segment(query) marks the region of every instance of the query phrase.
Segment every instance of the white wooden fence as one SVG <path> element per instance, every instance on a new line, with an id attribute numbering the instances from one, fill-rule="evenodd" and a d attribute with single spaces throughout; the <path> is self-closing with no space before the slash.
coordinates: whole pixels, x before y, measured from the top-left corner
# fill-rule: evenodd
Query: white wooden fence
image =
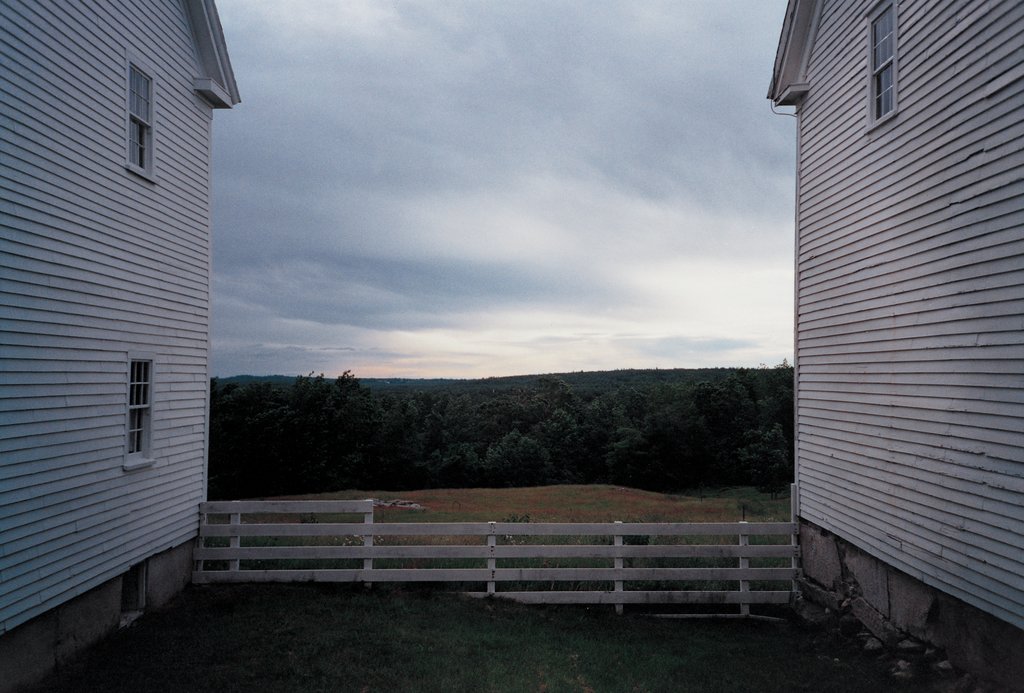
<path id="1" fill-rule="evenodd" d="M 401 582 L 478 583 L 487 591 L 469 591 L 472 596 L 494 596 L 532 603 L 612 604 L 621 612 L 623 604 L 738 605 L 738 615 L 749 615 L 750 604 L 787 604 L 790 600 L 799 560 L 795 523 L 766 522 L 706 523 L 556 523 L 484 522 L 444 523 L 374 523 L 372 500 L 360 501 L 230 501 L 201 503 L 200 537 L 196 550 L 193 583 L 287 582 L 359 582 L 367 584 Z M 354 515 L 363 522 L 341 522 L 326 516 Z M 410 543 L 395 545 L 385 538 L 413 537 Z M 687 558 L 686 566 L 660 567 Z M 751 539 L 777 542 L 783 536 L 787 543 L 751 543 Z M 513 587 L 530 589 L 498 589 L 502 583 L 517 583 Z M 423 562 L 443 563 L 443 567 L 420 567 Z M 347 561 L 350 567 L 323 566 Z M 650 589 L 644 583 L 656 582 L 658 589 Z M 657 558 L 658 567 L 644 567 Z M 752 561 L 771 567 L 750 566 Z"/>

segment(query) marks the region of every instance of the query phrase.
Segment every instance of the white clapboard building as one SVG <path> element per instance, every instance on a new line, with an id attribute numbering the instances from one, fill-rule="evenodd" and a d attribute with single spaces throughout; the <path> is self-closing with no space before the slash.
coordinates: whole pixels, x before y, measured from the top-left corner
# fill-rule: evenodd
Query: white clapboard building
<path id="1" fill-rule="evenodd" d="M 108 0 L 86 3 L 58 0 L 1 0 L 0 5 L 0 670 L 0 690 L 33 676 L 32 657 L 58 662 L 117 623 L 122 613 L 165 598 L 189 578 L 189 545 L 197 532 L 199 502 L 205 499 L 209 372 L 211 124 L 214 109 L 230 107 L 240 101 L 213 0 Z"/>
<path id="2" fill-rule="evenodd" d="M 1017 0 L 789 0 L 768 98 L 795 108 L 797 119 L 796 370 L 797 416 L 796 480 L 809 591 L 836 606 L 850 598 L 854 613 L 886 640 L 912 635 L 957 650 L 951 619 L 960 621 L 960 639 L 1020 669 L 1024 620 L 1024 3 Z"/>

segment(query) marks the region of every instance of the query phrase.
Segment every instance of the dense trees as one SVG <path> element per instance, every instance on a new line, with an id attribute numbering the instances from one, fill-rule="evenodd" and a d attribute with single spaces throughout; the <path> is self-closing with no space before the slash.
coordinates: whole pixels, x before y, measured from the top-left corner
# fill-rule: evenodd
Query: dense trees
<path id="1" fill-rule="evenodd" d="M 695 381 L 684 372 L 675 380 L 658 371 L 649 378 L 608 374 L 603 383 L 599 374 L 587 374 L 580 392 L 561 378 L 548 376 L 507 382 L 471 381 L 418 388 L 414 384 L 370 390 L 348 372 L 333 381 L 320 376 L 298 377 L 290 386 L 267 382 L 211 383 L 210 498 L 230 498 L 362 488 L 389 489 L 478 486 L 520 486 L 556 483 L 612 483 L 667 492 L 706 485 L 755 484 L 767 492 L 782 488 L 792 476 L 792 368 L 785 363 L 773 368 L 718 370 L 712 378 Z"/>

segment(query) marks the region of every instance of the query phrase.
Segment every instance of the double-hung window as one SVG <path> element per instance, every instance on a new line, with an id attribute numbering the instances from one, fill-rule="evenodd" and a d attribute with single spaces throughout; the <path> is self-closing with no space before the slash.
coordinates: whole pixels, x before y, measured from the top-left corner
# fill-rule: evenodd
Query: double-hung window
<path id="1" fill-rule="evenodd" d="M 895 112 L 896 106 L 896 57 L 897 43 L 895 7 L 891 0 L 879 6 L 871 16 L 869 37 L 871 74 L 870 91 L 871 102 L 870 107 L 871 121 L 876 122 Z"/>
<path id="2" fill-rule="evenodd" d="M 151 360 L 131 359 L 129 363 L 127 442 L 127 461 L 137 463 L 149 458 L 152 423 L 152 386 L 153 369 Z"/>
<path id="3" fill-rule="evenodd" d="M 130 169 L 148 177 L 152 176 L 153 166 L 153 103 L 154 87 L 152 77 L 134 63 L 130 63 L 128 82 L 128 165 Z"/>

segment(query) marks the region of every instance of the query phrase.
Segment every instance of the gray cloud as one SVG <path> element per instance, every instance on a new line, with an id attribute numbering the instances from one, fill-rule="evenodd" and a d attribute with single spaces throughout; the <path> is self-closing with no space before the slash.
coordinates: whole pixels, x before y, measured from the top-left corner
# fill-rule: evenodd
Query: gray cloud
<path id="1" fill-rule="evenodd" d="M 791 261 L 793 119 L 771 116 L 764 95 L 785 2 L 705 2 L 327 3 L 218 1 L 244 101 L 235 111 L 219 114 L 215 129 L 215 277 L 214 370 L 226 375 L 237 370 L 247 348 L 282 357 L 281 342 L 268 338 L 276 321 L 299 321 L 311 340 L 318 325 L 376 330 L 380 346 L 357 349 L 381 364 L 408 351 L 388 348 L 387 331 L 470 329 L 483 313 L 631 314 L 641 302 L 660 300 L 632 289 L 627 277 L 667 258 L 760 259 L 788 265 Z M 656 356 L 689 358 L 688 333 Z M 292 338 L 288 362 L 322 353 Z M 736 335 L 705 335 L 725 350 Z M 438 356 L 436 363 L 467 364 Z M 551 330 L 542 322 L 526 332 Z"/>

